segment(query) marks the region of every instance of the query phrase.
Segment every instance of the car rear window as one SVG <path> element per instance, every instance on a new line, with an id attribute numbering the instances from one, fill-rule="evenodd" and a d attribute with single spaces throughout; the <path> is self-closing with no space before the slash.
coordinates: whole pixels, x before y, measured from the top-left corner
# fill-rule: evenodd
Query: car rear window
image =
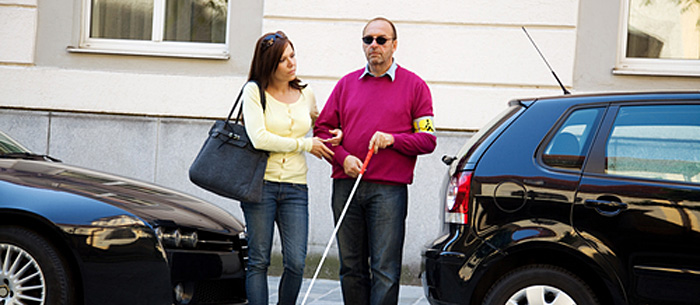
<path id="1" fill-rule="evenodd" d="M 491 136 L 496 136 L 511 122 L 516 113 L 523 109 L 524 109 L 523 105 L 514 101 L 509 103 L 509 107 L 495 117 L 470 138 L 460 150 L 457 155 L 461 159 L 457 166 L 458 168 L 467 169 L 476 164 L 476 160 L 481 155 L 488 145 L 481 145 L 486 142 L 490 142 L 489 138 L 494 138 Z"/>

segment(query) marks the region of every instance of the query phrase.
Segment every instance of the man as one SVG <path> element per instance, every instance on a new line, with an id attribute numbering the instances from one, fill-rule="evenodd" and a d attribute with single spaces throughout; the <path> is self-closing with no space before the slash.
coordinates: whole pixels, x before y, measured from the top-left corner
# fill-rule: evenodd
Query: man
<path id="1" fill-rule="evenodd" d="M 398 300 L 403 245 L 408 202 L 407 185 L 412 183 L 417 155 L 431 153 L 436 145 L 433 124 L 432 98 L 427 84 L 415 74 L 396 64 L 393 55 L 397 48 L 397 35 L 394 24 L 386 18 L 378 17 L 368 22 L 363 29 L 362 44 L 367 60 L 366 67 L 346 75 L 337 83 L 316 123 L 315 135 L 324 138 L 331 138 L 330 130 L 340 128 L 344 132 L 341 145 L 331 146 L 335 154 L 331 161 L 333 184 L 332 207 L 336 223 L 362 166 L 362 159 L 372 147 L 376 151 L 364 174 L 337 235 L 340 260 L 340 279 L 345 304 L 357 305 L 368 304 L 397 304 Z"/>

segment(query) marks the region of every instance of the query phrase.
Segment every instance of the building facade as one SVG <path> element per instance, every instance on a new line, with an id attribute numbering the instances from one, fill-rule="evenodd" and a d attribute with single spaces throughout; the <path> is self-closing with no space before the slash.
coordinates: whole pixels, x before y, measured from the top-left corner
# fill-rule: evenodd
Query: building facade
<path id="1" fill-rule="evenodd" d="M 346 73 L 364 66 L 360 37 L 365 22 L 376 16 L 384 16 L 396 22 L 398 33 L 397 62 L 424 78 L 432 90 L 438 142 L 436 153 L 419 158 L 414 184 L 410 187 L 408 227 L 404 261 L 410 271 L 418 271 L 422 244 L 436 236 L 440 214 L 440 189 L 446 170 L 440 159 L 445 154 L 454 154 L 467 139 L 514 98 L 562 94 L 560 87 L 523 30 L 524 26 L 564 85 L 573 92 L 689 89 L 700 89 L 698 0 L 611 0 L 463 1 L 407 1 L 235 0 L 70 0 L 50 1 L 28 0 L 0 0 L 0 128 L 37 152 L 50 154 L 66 162 L 111 172 L 175 188 L 216 203 L 242 219 L 239 203 L 204 192 L 188 181 L 187 170 L 203 142 L 212 121 L 226 116 L 240 87 L 245 82 L 256 39 L 264 33 L 283 29 L 296 46 L 299 77 L 314 88 L 321 108 L 337 80 Z M 312 254 L 321 252 L 332 229 L 329 165 L 309 157 L 309 174 L 311 223 L 310 240 Z"/>

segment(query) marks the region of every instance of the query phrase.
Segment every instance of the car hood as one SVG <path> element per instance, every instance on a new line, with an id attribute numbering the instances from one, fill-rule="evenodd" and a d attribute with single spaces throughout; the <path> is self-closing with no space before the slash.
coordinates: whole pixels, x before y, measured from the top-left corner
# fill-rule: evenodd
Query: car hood
<path id="1" fill-rule="evenodd" d="M 1 159 L 0 164 L 0 180 L 19 185 L 33 188 L 50 190 L 74 195 L 113 206 L 139 217 L 153 226 L 164 224 L 175 224 L 196 229 L 223 233 L 236 234 L 244 230 L 244 225 L 227 212 L 211 203 L 202 200 L 173 190 L 152 184 L 110 174 L 54 162 L 22 160 L 18 159 Z"/>

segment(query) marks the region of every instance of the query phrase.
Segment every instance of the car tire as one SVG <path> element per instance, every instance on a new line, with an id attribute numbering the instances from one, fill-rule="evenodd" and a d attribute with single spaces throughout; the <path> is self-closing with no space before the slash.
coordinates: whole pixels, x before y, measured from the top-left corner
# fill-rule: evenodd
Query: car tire
<path id="1" fill-rule="evenodd" d="M 594 305 L 599 304 L 594 294 L 588 285 L 575 275 L 561 268 L 548 265 L 532 265 L 517 269 L 508 273 L 498 280 L 494 286 L 487 293 L 483 305 L 490 305 L 516 304 L 520 305 L 533 304 L 561 304 Z"/>
<path id="2" fill-rule="evenodd" d="M 73 285 L 68 267 L 55 247 L 43 237 L 37 233 L 20 227 L 10 226 L 0 228 L 0 300 L 5 301 L 1 304 L 26 304 L 69 305 L 77 303 L 74 294 L 75 289 Z"/>

